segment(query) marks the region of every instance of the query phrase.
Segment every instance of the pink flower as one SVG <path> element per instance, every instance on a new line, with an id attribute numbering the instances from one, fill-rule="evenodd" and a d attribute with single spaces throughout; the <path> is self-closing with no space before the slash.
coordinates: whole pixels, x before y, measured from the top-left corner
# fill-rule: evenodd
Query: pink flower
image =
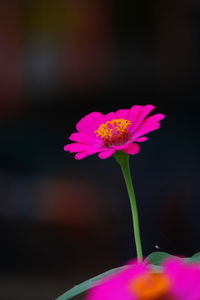
<path id="1" fill-rule="evenodd" d="M 143 142 L 147 140 L 146 134 L 151 131 L 158 129 L 160 126 L 159 121 L 164 118 L 164 114 L 157 114 L 147 117 L 148 114 L 154 109 L 154 105 L 139 106 L 141 105 L 136 105 L 128 109 L 123 109 L 103 115 L 99 112 L 93 112 L 87 115 L 78 122 L 76 126 L 77 132 L 71 134 L 69 138 L 73 143 L 65 145 L 64 150 L 72 153 L 76 153 L 75 158 L 79 160 L 95 153 L 99 153 L 98 155 L 101 159 L 105 159 L 114 154 L 118 149 L 128 154 L 132 154 L 133 155 L 139 152 L 139 146 L 137 143 Z"/>
<path id="2" fill-rule="evenodd" d="M 200 264 L 189 264 L 183 262 L 183 260 L 174 258 L 172 259 L 166 260 L 159 271 L 152 270 L 150 265 L 144 263 L 133 263 L 123 270 L 102 280 L 100 283 L 89 290 L 85 300 L 200 300 Z"/>

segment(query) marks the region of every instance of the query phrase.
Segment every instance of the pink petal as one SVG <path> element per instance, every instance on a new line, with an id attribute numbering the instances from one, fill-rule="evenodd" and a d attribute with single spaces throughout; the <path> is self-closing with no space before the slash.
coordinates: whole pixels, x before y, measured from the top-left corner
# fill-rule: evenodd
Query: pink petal
<path id="1" fill-rule="evenodd" d="M 125 144 L 119 145 L 118 146 L 114 145 L 110 146 L 112 147 L 112 149 L 116 150 L 120 150 L 124 149 L 127 145 L 131 143 L 131 141 L 126 142 Z"/>
<path id="2" fill-rule="evenodd" d="M 117 111 L 116 112 L 116 118 L 119 119 L 127 119 L 129 111 L 131 110 L 128 109 L 121 109 Z"/>
<path id="3" fill-rule="evenodd" d="M 104 116 L 104 122 L 110 121 L 116 118 L 115 113 L 113 112 L 111 112 L 105 115 Z"/>
<path id="4" fill-rule="evenodd" d="M 86 151 L 77 153 L 75 156 L 76 161 L 77 160 L 80 160 L 86 157 L 99 152 L 100 151 L 102 150 L 100 149 L 95 148 L 93 149 L 89 149 Z"/>
<path id="5" fill-rule="evenodd" d="M 79 152 L 90 151 L 100 149 L 97 147 L 93 146 L 84 144 L 76 143 L 70 143 L 72 144 L 68 144 L 64 146 L 64 150 L 67 151 L 71 152 L 69 153 Z"/>
<path id="6" fill-rule="evenodd" d="M 98 154 L 98 157 L 102 159 L 105 159 L 111 156 L 111 154 L 112 156 L 115 151 L 114 149 L 108 149 L 110 150 L 103 151 Z"/>
<path id="7" fill-rule="evenodd" d="M 83 151 L 88 148 L 87 147 L 85 144 L 74 143 L 70 143 L 72 144 L 68 144 L 64 146 L 64 151 L 68 151 L 72 153 L 75 152 Z"/>
<path id="8" fill-rule="evenodd" d="M 143 121 L 139 129 L 144 128 L 142 127 L 148 126 L 154 123 L 156 123 L 165 118 L 164 114 L 159 114 L 161 113 L 157 114 L 156 114 L 145 119 L 144 122 Z"/>
<path id="9" fill-rule="evenodd" d="M 171 281 L 172 285 L 171 290 L 173 294 L 177 296 L 178 299 L 191 300 L 196 300 L 200 299 L 200 284 L 199 286 L 200 278 L 200 265 L 198 264 L 186 264 L 178 258 L 176 259 L 172 258 L 174 259 L 168 259 L 164 264 L 164 271 L 168 277 Z"/>
<path id="10" fill-rule="evenodd" d="M 96 137 L 95 129 L 96 131 L 100 125 L 104 122 L 104 119 L 102 114 L 98 112 L 92 112 L 81 119 L 76 125 L 76 129 L 81 133 L 90 135 L 94 137 Z"/>
<path id="11" fill-rule="evenodd" d="M 73 143 L 69 144 L 68 144 L 64 146 L 64 151 L 75 152 L 84 151 L 86 146 L 85 144 Z"/>
<path id="12" fill-rule="evenodd" d="M 128 154 L 129 154 L 133 155 L 138 153 L 140 149 L 139 145 L 135 143 L 131 143 L 133 144 L 130 144 L 122 150 L 124 152 Z"/>
<path id="13" fill-rule="evenodd" d="M 138 115 L 142 109 L 143 107 L 139 105 L 134 105 L 134 107 L 133 105 L 129 111 L 128 118 L 133 123 L 134 123 Z"/>
<path id="14" fill-rule="evenodd" d="M 160 113 L 158 114 L 156 114 L 148 118 L 152 121 L 154 121 L 158 122 L 166 117 L 165 116 L 165 115 Z"/>
<path id="15" fill-rule="evenodd" d="M 140 129 L 140 128 L 136 130 L 136 131 L 133 135 L 134 140 L 139 137 L 142 136 L 147 133 L 158 129 L 160 128 L 160 123 L 155 123 L 153 124 L 152 124 L 142 129 Z"/>
<path id="16" fill-rule="evenodd" d="M 139 137 L 141 138 L 137 138 L 137 139 L 133 141 L 138 142 L 144 142 L 148 140 L 148 138 L 146 137 Z"/>
<path id="17" fill-rule="evenodd" d="M 75 158 L 76 160 L 80 160 L 86 157 L 87 156 L 87 152 L 82 152 L 75 154 Z"/>
<path id="18" fill-rule="evenodd" d="M 130 127 L 130 131 L 133 132 L 136 128 L 137 130 L 137 128 L 148 114 L 156 107 L 152 105 L 147 105 L 143 107 L 140 112 L 135 119 L 132 126 Z"/>
<path id="19" fill-rule="evenodd" d="M 73 133 L 72 133 L 69 138 L 71 140 L 79 143 L 92 144 L 97 143 L 95 144 L 100 144 L 102 141 L 98 138 L 93 137 L 88 135 L 85 135 L 81 133 L 77 132 Z"/>
<path id="20" fill-rule="evenodd" d="M 164 118 L 166 117 L 162 114 L 157 114 L 155 115 L 154 115 L 145 119 L 142 123 L 133 134 L 132 138 L 133 137 L 136 138 L 145 134 L 151 131 L 158 129 L 160 126 L 160 124 L 158 122 Z"/>

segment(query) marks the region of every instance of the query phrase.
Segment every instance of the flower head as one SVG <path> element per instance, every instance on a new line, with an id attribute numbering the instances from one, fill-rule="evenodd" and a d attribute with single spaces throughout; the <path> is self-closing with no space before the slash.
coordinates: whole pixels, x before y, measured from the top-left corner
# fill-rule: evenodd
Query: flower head
<path id="1" fill-rule="evenodd" d="M 104 279 L 100 283 L 89 290 L 86 300 L 200 300 L 200 264 L 186 264 L 180 259 L 174 258 L 166 261 L 161 267 L 160 271 L 156 271 L 151 268 L 151 266 L 144 263 L 133 263 L 127 266 L 127 268 Z"/>
<path id="2" fill-rule="evenodd" d="M 87 115 L 78 122 L 76 126 L 77 132 L 71 134 L 69 138 L 73 143 L 65 145 L 64 150 L 72 153 L 76 153 L 75 158 L 78 159 L 82 159 L 97 152 L 100 158 L 103 159 L 107 158 L 112 155 L 117 151 L 122 151 L 128 154 L 132 154 L 133 155 L 139 152 L 139 146 L 137 143 L 143 142 L 147 140 L 146 134 L 151 131 L 158 129 L 160 125 L 159 121 L 164 118 L 164 114 L 157 114 L 147 117 L 148 114 L 154 109 L 154 105 L 139 106 L 141 105 L 135 105 L 128 109 L 122 109 L 115 112 L 111 112 L 105 115 L 98 112 L 93 112 Z"/>

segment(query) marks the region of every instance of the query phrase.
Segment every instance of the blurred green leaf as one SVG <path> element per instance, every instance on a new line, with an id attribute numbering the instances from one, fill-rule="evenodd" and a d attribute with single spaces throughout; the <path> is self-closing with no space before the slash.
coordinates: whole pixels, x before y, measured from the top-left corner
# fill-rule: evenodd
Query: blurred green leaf
<path id="1" fill-rule="evenodd" d="M 200 262 L 200 252 L 195 253 L 192 257 L 189 258 L 190 263 L 191 262 Z"/>
<path id="2" fill-rule="evenodd" d="M 194 254 L 193 256 L 189 257 L 180 257 L 176 256 L 163 252 L 154 252 L 147 256 L 145 260 L 149 262 L 153 265 L 158 266 L 167 258 L 178 257 L 179 259 L 183 259 L 184 261 L 189 263 L 192 262 L 200 262 L 200 252 Z"/>
<path id="3" fill-rule="evenodd" d="M 167 258 L 172 257 L 176 257 L 172 255 L 164 252 L 156 251 L 158 252 L 154 252 L 147 256 L 145 260 L 152 264 L 153 265 L 159 266 L 163 261 L 164 260 Z"/>
<path id="4" fill-rule="evenodd" d="M 200 252 L 195 253 L 192 257 L 192 259 L 198 260 L 199 262 L 200 258 Z"/>
<path id="5" fill-rule="evenodd" d="M 119 271 L 124 269 L 128 267 L 126 266 L 122 266 L 124 267 L 120 267 L 112 269 L 94 277 L 75 286 L 54 300 L 67 300 L 72 298 L 86 291 L 92 286 L 99 280 L 110 274 L 114 273 L 115 271 Z"/>

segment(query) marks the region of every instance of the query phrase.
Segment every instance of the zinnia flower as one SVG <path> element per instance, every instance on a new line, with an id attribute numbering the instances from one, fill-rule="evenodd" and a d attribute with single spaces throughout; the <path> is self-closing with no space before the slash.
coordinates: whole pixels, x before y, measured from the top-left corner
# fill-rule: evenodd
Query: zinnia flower
<path id="1" fill-rule="evenodd" d="M 95 153 L 99 153 L 98 155 L 101 159 L 105 159 L 112 155 L 119 150 L 133 155 L 139 152 L 139 146 L 137 143 L 143 142 L 147 140 L 146 134 L 151 131 L 158 129 L 160 126 L 159 121 L 164 118 L 164 114 L 157 114 L 147 117 L 148 114 L 154 109 L 154 105 L 139 106 L 141 105 L 135 105 L 128 109 L 121 109 L 115 112 L 111 112 L 104 115 L 99 112 L 93 112 L 87 115 L 78 122 L 76 126 L 77 132 L 71 134 L 69 139 L 76 143 L 67 144 L 63 149 L 72 153 L 76 153 L 75 158 L 79 160 Z"/>
<path id="2" fill-rule="evenodd" d="M 200 264 L 188 264 L 183 262 L 183 260 L 174 258 L 172 259 L 166 260 L 159 271 L 152 270 L 151 266 L 144 263 L 133 263 L 123 270 L 102 280 L 99 284 L 89 290 L 86 300 L 200 300 Z"/>

